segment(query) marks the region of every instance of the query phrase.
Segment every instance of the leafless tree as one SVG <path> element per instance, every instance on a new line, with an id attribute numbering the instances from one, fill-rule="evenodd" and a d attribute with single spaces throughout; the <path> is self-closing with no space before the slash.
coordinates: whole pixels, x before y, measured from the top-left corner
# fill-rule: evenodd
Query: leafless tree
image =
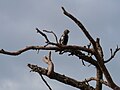
<path id="1" fill-rule="evenodd" d="M 120 49 L 117 45 L 115 52 L 111 49 L 110 48 L 111 55 L 109 59 L 107 60 L 104 59 L 104 55 L 102 47 L 100 43 L 100 38 L 94 39 L 89 33 L 81 22 L 71 14 L 64 9 L 62 6 L 63 14 L 72 20 L 80 29 L 80 31 L 84 33 L 85 37 L 89 40 L 90 44 L 85 46 L 69 45 L 61 45 L 58 41 L 57 35 L 52 31 L 44 30 L 42 31 L 37 28 L 36 29 L 37 33 L 38 33 L 45 38 L 46 41 L 44 46 L 28 46 L 24 48 L 17 51 L 7 51 L 3 49 L 0 50 L 0 54 L 12 55 L 15 56 L 20 55 L 20 54 L 29 50 L 38 50 L 38 51 L 42 50 L 52 50 L 57 52 L 61 52 L 59 54 L 69 53 L 69 56 L 75 56 L 82 60 L 83 64 L 84 65 L 85 65 L 84 62 L 87 62 L 96 67 L 96 77 L 91 77 L 87 79 L 83 80 L 85 81 L 79 80 L 79 81 L 67 76 L 61 74 L 54 71 L 54 63 L 52 62 L 51 55 L 51 51 L 49 53 L 49 55 L 44 57 L 43 59 L 46 64 L 48 64 L 48 68 L 46 69 L 36 65 L 30 64 L 28 64 L 28 66 L 31 70 L 31 71 L 39 73 L 39 74 L 44 82 L 48 86 L 49 90 L 53 90 L 52 89 L 47 82 L 43 77 L 42 75 L 44 75 L 51 79 L 54 79 L 65 84 L 70 85 L 77 88 L 81 90 L 102 90 L 102 88 L 103 84 L 114 90 L 120 90 L 120 87 L 116 85 L 117 84 L 113 81 L 111 76 L 105 64 L 112 60 L 116 54 Z M 51 42 L 47 36 L 46 32 L 47 33 L 50 33 L 54 35 L 56 42 Z M 88 83 L 91 81 L 95 81 L 96 85 L 95 87 L 92 86 Z M 103 76 L 104 75 L 106 79 L 104 81 Z"/>

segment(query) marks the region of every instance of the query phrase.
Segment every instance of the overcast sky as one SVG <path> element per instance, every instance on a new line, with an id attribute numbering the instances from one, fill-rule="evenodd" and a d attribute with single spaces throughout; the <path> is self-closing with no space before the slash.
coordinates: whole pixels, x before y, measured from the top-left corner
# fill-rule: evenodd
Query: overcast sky
<path id="1" fill-rule="evenodd" d="M 0 0 L 0 48 L 11 51 L 15 51 L 30 45 L 44 45 L 44 38 L 35 32 L 35 28 L 51 30 L 55 32 L 59 37 L 65 29 L 70 29 L 70 35 L 69 44 L 73 45 L 75 44 L 83 46 L 89 43 L 87 39 L 75 24 L 67 17 L 63 15 L 61 8 L 63 5 L 67 11 L 71 12 L 75 16 L 82 22 L 93 37 L 95 38 L 99 37 L 101 39 L 101 43 L 104 49 L 105 59 L 109 58 L 110 53 L 109 49 L 111 48 L 115 49 L 118 44 L 120 46 L 120 9 L 120 0 Z M 46 68 L 47 66 L 42 60 L 43 56 L 48 54 L 48 51 L 40 51 L 38 55 L 36 51 L 28 51 L 18 56 L 14 56 L 0 55 L 0 90 L 48 90 L 48 89 L 43 82 L 37 73 L 29 73 L 30 69 L 27 66 L 28 63 L 36 64 Z M 57 53 L 52 52 L 52 58 L 55 65 L 55 71 L 66 75 L 78 80 L 83 80 L 92 76 L 95 76 L 95 67 L 92 66 L 88 67 L 83 66 L 81 62 L 78 58 L 70 56 L 69 58 L 67 54 L 62 56 Z M 119 52 L 114 59 L 106 65 L 110 72 L 112 76 L 114 81 L 120 86 L 120 73 L 118 69 L 120 69 Z M 45 77 L 48 82 L 54 90 L 78 90 L 70 86 L 65 85 L 54 80 L 51 80 Z M 49 34 L 49 38 L 54 42 L 54 37 Z M 111 90 L 106 87 L 102 90 Z"/>

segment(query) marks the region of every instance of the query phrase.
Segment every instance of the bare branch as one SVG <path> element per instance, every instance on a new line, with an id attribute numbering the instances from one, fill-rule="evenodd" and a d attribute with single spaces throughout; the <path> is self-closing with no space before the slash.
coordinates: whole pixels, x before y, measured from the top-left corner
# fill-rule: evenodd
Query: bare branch
<path id="1" fill-rule="evenodd" d="M 0 53 L 3 54 L 17 56 L 15 55 L 20 55 L 20 54 L 29 50 L 59 50 L 59 48 L 57 47 L 51 47 L 37 46 L 28 46 L 24 48 L 17 51 L 6 51 L 3 49 L 0 50 Z"/>
<path id="2" fill-rule="evenodd" d="M 51 50 L 49 53 L 49 56 L 45 56 L 43 59 L 43 60 L 47 65 L 48 63 L 48 69 L 47 67 L 48 70 L 47 75 L 50 76 L 52 72 L 53 74 L 54 70 L 54 65 L 51 59 Z"/>
<path id="3" fill-rule="evenodd" d="M 106 78 L 108 82 L 111 87 L 111 88 L 115 88 L 118 87 L 113 81 L 111 76 L 108 71 L 105 65 L 104 66 L 104 61 L 102 48 L 100 44 L 99 45 L 99 40 L 98 38 L 96 42 L 91 36 L 86 29 L 79 20 L 78 20 L 72 15 L 65 10 L 64 7 L 62 7 L 63 13 L 75 22 L 79 27 L 80 29 L 81 27 L 81 29 L 86 36 L 92 44 L 95 51 L 94 55 L 99 64 L 100 67 Z"/>
<path id="4" fill-rule="evenodd" d="M 103 51 L 101 46 L 100 43 L 100 38 L 97 38 L 96 40 L 96 44 L 94 48 L 97 52 L 95 53 L 99 53 L 98 54 L 102 59 L 104 56 Z M 102 62 L 104 62 L 103 60 Z"/>
<path id="5" fill-rule="evenodd" d="M 85 35 L 93 45 L 94 46 L 96 42 L 95 41 L 88 32 L 81 22 L 77 19 L 71 14 L 67 12 L 64 8 L 65 7 L 62 7 L 63 13 L 75 22 L 79 27 L 80 29 L 81 27 L 81 29 Z"/>
<path id="6" fill-rule="evenodd" d="M 95 55 L 94 55 L 96 59 L 98 64 L 99 64 L 101 70 L 105 76 L 106 80 L 107 78 L 108 83 L 113 90 L 115 87 L 118 87 L 114 82 L 109 72 L 104 63 L 104 61 L 102 49 L 98 41 L 96 43 L 96 47 L 94 47 L 95 51 Z"/>
<path id="7" fill-rule="evenodd" d="M 84 90 L 96 90 L 91 86 L 88 85 L 84 82 L 80 82 L 76 80 L 71 78 L 64 75 L 59 74 L 59 73 L 54 72 L 50 75 L 52 76 L 48 78 L 53 79 L 54 79 L 65 84 L 70 85 L 79 89 Z M 37 66 L 37 65 L 28 64 L 28 67 L 32 69 L 32 71 L 39 73 L 43 75 L 47 76 L 47 74 L 48 70 Z M 89 88 L 91 87 L 91 89 Z"/>
<path id="8" fill-rule="evenodd" d="M 58 39 L 57 36 L 53 31 L 43 30 L 44 32 L 51 33 L 54 35 L 56 42 L 57 43 L 58 43 Z"/>
<path id="9" fill-rule="evenodd" d="M 120 49 L 118 46 L 117 46 L 114 52 L 112 51 L 114 50 L 110 49 L 111 55 L 111 57 L 107 60 L 103 62 L 106 63 L 110 61 L 114 58 L 116 54 Z"/>
<path id="10" fill-rule="evenodd" d="M 107 81 L 101 80 L 103 79 L 100 80 L 94 77 L 90 77 L 92 78 L 85 79 L 85 80 L 81 82 L 89 82 L 93 80 L 98 81 L 107 86 L 110 87 L 110 86 Z"/>
<path id="11" fill-rule="evenodd" d="M 66 52 L 70 52 L 69 56 L 70 55 L 75 55 L 76 56 L 83 61 L 84 59 L 84 61 L 89 63 L 98 68 L 99 68 L 99 66 L 96 60 L 95 60 L 91 57 L 90 57 L 87 55 L 86 55 L 79 50 L 75 50 L 71 51 L 72 50 L 68 51 L 70 50 L 66 51 Z"/>
<path id="12" fill-rule="evenodd" d="M 48 38 L 47 39 L 47 35 L 42 32 L 37 28 L 36 27 L 37 33 L 38 33 L 45 37 L 46 41 L 46 43 L 50 42 Z"/>
<path id="13" fill-rule="evenodd" d="M 103 84 L 113 89 L 114 90 L 120 90 L 120 87 L 117 86 L 112 79 L 112 78 L 108 70 L 104 64 L 110 61 L 114 58 L 116 54 L 120 49 L 119 47 L 118 49 L 118 45 L 114 53 L 112 49 L 110 49 L 111 53 L 111 55 L 109 59 L 105 61 L 104 60 L 104 54 L 102 48 L 100 44 L 100 40 L 98 37 L 95 41 L 94 39 L 87 30 L 81 22 L 71 14 L 64 9 L 64 7 L 62 7 L 63 13 L 72 20 L 73 20 L 75 24 L 77 24 L 80 29 L 85 35 L 89 41 L 91 43 L 87 46 L 83 46 L 85 47 L 73 45 L 65 45 L 67 44 L 60 45 L 58 41 L 57 35 L 52 31 L 49 31 L 45 30 L 41 31 L 37 28 L 36 27 L 37 33 L 38 33 L 44 37 L 46 41 L 46 45 L 44 46 L 28 46 L 24 48 L 17 51 L 7 51 L 3 49 L 0 50 L 0 54 L 12 55 L 13 56 L 19 55 L 27 51 L 32 50 L 38 50 L 38 54 L 39 52 L 39 50 L 51 50 L 60 51 L 59 54 L 63 54 L 69 52 L 70 54 L 68 55 L 74 55 L 78 57 L 78 58 L 82 60 L 84 66 L 84 61 L 89 63 L 95 66 L 97 71 L 96 76 L 96 78 L 94 77 L 89 78 L 84 80 L 85 81 L 78 81 L 76 80 L 61 74 L 54 72 L 54 65 L 51 59 L 51 51 L 50 51 L 48 56 L 46 56 L 43 58 L 44 62 L 48 64 L 48 68 L 47 69 L 39 67 L 36 65 L 28 64 L 28 67 L 32 69 L 31 71 L 39 73 L 39 74 L 44 82 L 48 86 L 49 90 L 52 90 L 48 83 L 47 82 L 42 75 L 44 75 L 50 78 L 50 79 L 54 79 L 65 84 L 70 85 L 77 88 L 82 89 L 80 90 L 102 90 L 102 84 Z M 56 43 L 49 41 L 49 39 L 45 33 L 42 32 L 52 33 L 54 35 L 56 42 Z M 90 86 L 88 82 L 92 81 L 92 80 L 96 81 L 96 87 L 95 89 L 91 86 Z M 103 73 L 105 77 L 107 81 L 104 81 L 103 78 Z M 91 47 L 92 44 L 92 49 Z M 92 57 L 93 56 L 95 57 Z"/>
<path id="14" fill-rule="evenodd" d="M 41 76 L 41 78 L 46 85 L 49 89 L 49 90 L 53 90 L 52 89 L 45 79 L 44 78 L 41 73 L 37 73 Z M 30 68 L 33 68 L 29 71 L 32 72 L 33 72 L 37 71 L 38 67 L 37 69 L 37 65 L 34 65 L 34 67 L 30 64 L 26 65 Z"/>
<path id="15" fill-rule="evenodd" d="M 47 82 L 42 75 L 42 74 L 39 73 L 39 74 L 41 77 L 41 78 L 46 85 L 49 89 L 49 90 L 53 90 L 52 89 L 48 83 Z"/>
<path id="16" fill-rule="evenodd" d="M 86 66 L 83 59 L 81 60 L 83 65 Z"/>
<path id="17" fill-rule="evenodd" d="M 47 67 L 48 73 L 47 71 L 47 75 L 49 78 L 52 72 L 53 74 L 54 70 L 54 64 L 52 63 L 51 56 L 51 52 L 50 50 L 48 58 L 46 55 L 43 59 L 43 60 L 47 65 L 48 63 L 48 69 Z M 45 79 L 44 78 L 40 72 L 39 74 L 46 85 L 49 89 L 49 90 L 53 90 L 52 89 Z"/>
<path id="18" fill-rule="evenodd" d="M 7 51 L 3 49 L 0 50 L 0 54 L 13 55 L 13 56 L 20 55 L 20 54 L 29 50 L 57 50 L 58 51 L 65 50 L 69 49 L 67 50 L 80 50 L 94 54 L 93 53 L 95 52 L 91 49 L 86 48 L 79 46 L 73 45 L 69 45 L 65 46 L 67 45 L 62 45 L 61 47 L 53 46 L 43 47 L 45 46 L 28 46 L 24 48 L 17 51 Z M 53 43 L 52 43 L 50 44 L 55 44 Z"/>
<path id="19" fill-rule="evenodd" d="M 55 46 L 58 46 L 58 47 L 61 46 L 58 43 L 57 44 L 49 41 L 49 39 L 47 38 L 47 35 L 41 31 L 38 28 L 36 28 L 37 32 L 40 34 L 46 39 L 46 42 L 47 44 L 44 47 L 48 46 L 48 45 L 55 45 Z M 56 34 L 54 32 L 51 32 L 51 33 L 54 33 L 54 35 Z M 44 29 L 43 31 L 45 31 Z M 55 36 L 57 38 L 57 36 Z M 58 41 L 57 41 L 58 42 Z"/>
<path id="20" fill-rule="evenodd" d="M 96 42 L 91 36 L 86 29 L 79 20 L 77 20 L 74 16 L 69 13 L 62 7 L 63 11 L 63 13 L 74 21 L 81 29 L 86 36 L 92 44 L 95 51 L 95 53 L 94 54 L 98 62 L 101 69 L 105 76 L 108 81 L 108 82 L 111 86 L 112 88 L 116 87 L 116 86 L 112 80 L 112 79 L 105 65 L 104 64 L 103 54 L 102 47 L 100 45 L 98 37 Z"/>

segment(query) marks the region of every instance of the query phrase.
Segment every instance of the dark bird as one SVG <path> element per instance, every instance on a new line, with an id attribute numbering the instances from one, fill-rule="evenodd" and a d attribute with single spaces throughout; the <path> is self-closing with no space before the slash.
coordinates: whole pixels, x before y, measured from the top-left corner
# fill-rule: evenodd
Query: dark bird
<path id="1" fill-rule="evenodd" d="M 67 45 L 69 36 L 68 35 L 68 34 L 70 31 L 66 29 L 61 36 L 59 40 L 59 44 L 63 45 Z"/>

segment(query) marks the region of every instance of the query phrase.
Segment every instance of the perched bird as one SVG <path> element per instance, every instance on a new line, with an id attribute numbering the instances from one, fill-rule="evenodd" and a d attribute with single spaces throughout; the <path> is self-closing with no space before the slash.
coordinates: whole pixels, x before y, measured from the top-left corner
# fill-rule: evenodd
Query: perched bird
<path id="1" fill-rule="evenodd" d="M 68 35 L 68 34 L 70 31 L 66 29 L 61 36 L 59 40 L 59 44 L 63 45 L 67 45 L 69 36 Z"/>

